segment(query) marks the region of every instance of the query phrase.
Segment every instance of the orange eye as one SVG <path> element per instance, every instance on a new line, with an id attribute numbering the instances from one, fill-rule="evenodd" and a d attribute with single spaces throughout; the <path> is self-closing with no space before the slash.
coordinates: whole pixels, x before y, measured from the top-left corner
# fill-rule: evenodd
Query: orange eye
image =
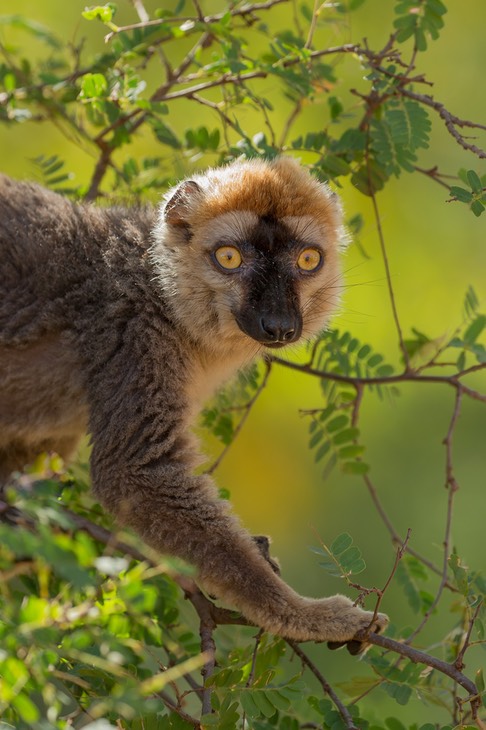
<path id="1" fill-rule="evenodd" d="M 319 266 L 321 262 L 322 257 L 320 251 L 314 248 L 305 248 L 300 254 L 297 260 L 297 265 L 301 270 L 309 272 L 316 270 Z"/>
<path id="2" fill-rule="evenodd" d="M 214 252 L 215 259 L 221 267 L 227 270 L 234 270 L 240 267 L 242 260 L 241 254 L 237 248 L 232 246 L 222 246 Z"/>

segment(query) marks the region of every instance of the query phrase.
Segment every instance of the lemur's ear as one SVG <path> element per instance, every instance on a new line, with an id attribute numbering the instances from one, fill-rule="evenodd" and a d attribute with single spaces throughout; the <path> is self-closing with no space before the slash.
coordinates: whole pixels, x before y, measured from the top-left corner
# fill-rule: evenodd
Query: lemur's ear
<path id="1" fill-rule="evenodd" d="M 187 214 L 191 199 L 195 196 L 201 195 L 202 191 L 199 185 L 195 181 L 189 180 L 181 183 L 167 202 L 164 209 L 164 219 L 169 225 L 178 226 L 187 226 Z"/>

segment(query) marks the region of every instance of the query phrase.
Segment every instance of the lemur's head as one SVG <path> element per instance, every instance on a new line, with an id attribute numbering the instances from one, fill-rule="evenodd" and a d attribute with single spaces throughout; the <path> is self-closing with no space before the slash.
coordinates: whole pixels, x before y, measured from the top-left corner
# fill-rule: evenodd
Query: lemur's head
<path id="1" fill-rule="evenodd" d="M 286 157 L 270 161 L 255 160 L 239 162 L 195 176 L 169 192 L 162 207 L 152 250 L 152 258 L 175 316 L 193 337 L 200 340 L 215 339 L 237 347 L 237 340 L 249 338 L 260 346 L 278 348 L 315 334 L 325 325 L 339 298 L 341 287 L 339 252 L 344 240 L 339 201 L 329 188 L 315 179 L 295 161 Z"/>

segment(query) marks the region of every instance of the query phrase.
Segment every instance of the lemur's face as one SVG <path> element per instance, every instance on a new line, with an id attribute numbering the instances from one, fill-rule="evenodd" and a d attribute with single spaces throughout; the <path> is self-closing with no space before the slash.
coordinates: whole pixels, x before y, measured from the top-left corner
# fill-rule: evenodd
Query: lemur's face
<path id="1" fill-rule="evenodd" d="M 317 312 L 311 310 L 311 299 L 324 289 L 328 273 L 323 271 L 327 263 L 324 241 L 311 220 L 289 217 L 279 220 L 272 215 L 260 216 L 250 212 L 232 212 L 220 216 L 212 222 L 210 239 L 204 246 L 207 259 L 220 279 L 218 285 L 211 275 L 212 286 L 219 291 L 220 307 L 231 313 L 238 328 L 246 335 L 260 344 L 270 348 L 277 348 L 297 342 Z M 334 290 L 340 282 L 334 281 Z"/>
<path id="2" fill-rule="evenodd" d="M 328 189 L 291 161 L 276 163 L 247 163 L 233 167 L 212 171 L 206 179 L 182 183 L 169 200 L 164 210 L 164 259 L 158 267 L 165 280 L 164 290 L 172 290 L 180 318 L 199 339 L 210 336 L 237 347 L 239 342 L 252 342 L 260 347 L 279 348 L 309 337 L 321 330 L 340 297 L 341 283 L 338 251 L 342 237 L 339 205 Z"/>

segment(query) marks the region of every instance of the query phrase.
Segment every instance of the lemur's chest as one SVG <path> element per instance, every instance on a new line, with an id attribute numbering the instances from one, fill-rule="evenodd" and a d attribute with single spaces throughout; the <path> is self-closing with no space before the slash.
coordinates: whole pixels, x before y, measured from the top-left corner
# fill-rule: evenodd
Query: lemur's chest
<path id="1" fill-rule="evenodd" d="M 186 388 L 186 392 L 190 413 L 190 418 L 192 422 L 207 401 L 230 380 L 234 377 L 241 368 L 251 363 L 255 358 L 255 345 L 248 340 L 249 346 L 245 347 L 230 349 L 226 352 L 215 355 L 199 357 L 192 362 L 189 370 Z"/>

